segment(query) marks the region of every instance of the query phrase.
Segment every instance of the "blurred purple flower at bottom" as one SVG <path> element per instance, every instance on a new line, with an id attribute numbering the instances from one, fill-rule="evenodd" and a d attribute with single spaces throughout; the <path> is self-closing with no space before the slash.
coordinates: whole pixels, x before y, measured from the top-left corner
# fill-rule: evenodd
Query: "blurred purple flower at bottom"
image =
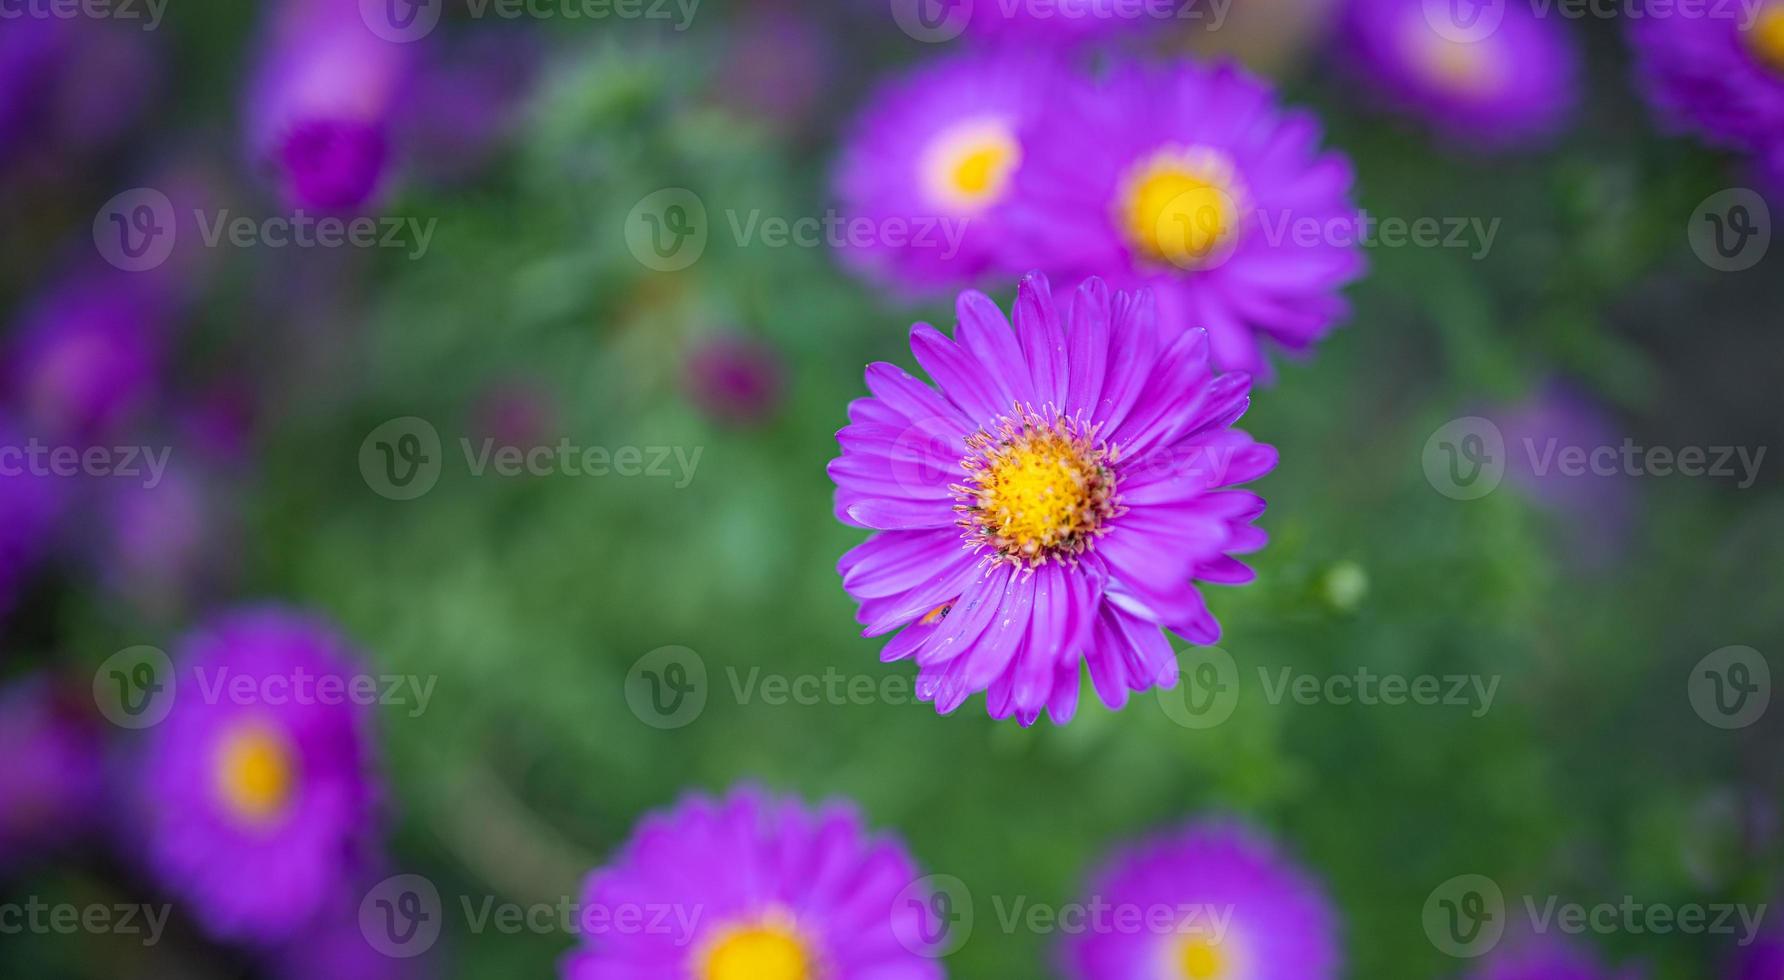
<path id="1" fill-rule="evenodd" d="M 1606 966 L 1588 949 L 1580 945 L 1556 940 L 1537 939 L 1519 942 L 1510 941 L 1490 955 L 1483 965 L 1469 975 L 1469 980 L 1638 980 L 1643 972 L 1633 967 L 1614 969 Z"/>
<path id="2" fill-rule="evenodd" d="M 46 438 L 102 441 L 126 427 L 147 404 L 159 382 L 162 336 L 167 315 L 159 296 L 143 283 L 110 271 L 73 277 L 59 284 L 29 309 L 5 357 L 5 378 L 11 397 L 36 430 Z"/>
<path id="3" fill-rule="evenodd" d="M 374 947 L 363 933 L 354 902 L 364 893 L 363 887 L 343 890 L 339 909 L 331 909 L 301 935 L 270 953 L 269 974 L 279 980 L 416 980 L 426 976 L 439 976 L 438 971 L 423 969 L 430 964 L 426 956 L 396 958 Z"/>
<path id="4" fill-rule="evenodd" d="M 1500 4 L 1504 16 L 1496 28 L 1480 37 L 1430 15 L 1431 10 L 1445 9 L 1426 0 L 1350 0 L 1342 32 L 1350 65 L 1389 107 L 1415 116 L 1451 141 L 1491 148 L 1524 142 L 1555 132 L 1577 101 L 1580 56 L 1565 20 L 1539 17 L 1526 3 Z"/>
<path id="5" fill-rule="evenodd" d="M 95 827 L 105 790 L 103 747 L 91 713 L 81 714 L 72 699 L 64 701 L 46 678 L 36 675 L 0 690 L 0 746 L 7 756 L 0 768 L 0 867 L 41 854 L 46 849 L 65 842 Z"/>
<path id="6" fill-rule="evenodd" d="M 943 970 L 915 941 L 923 914 L 916 900 L 901 900 L 921 873 L 900 841 L 869 835 L 853 807 L 833 803 L 815 809 L 743 787 L 720 799 L 691 795 L 671 810 L 646 816 L 614 859 L 588 876 L 581 907 L 582 946 L 560 961 L 563 980 L 609 980 L 620 977 L 710 980 L 942 980 Z M 665 928 L 625 928 L 621 910 L 670 909 Z"/>
<path id="7" fill-rule="evenodd" d="M 1336 910 L 1317 882 L 1279 852 L 1271 841 L 1240 823 L 1206 821 L 1119 850 L 1093 877 L 1087 888 L 1085 906 L 1135 910 L 1178 909 L 1170 923 L 1149 922 L 1137 930 L 1116 915 L 1067 940 L 1061 952 L 1062 971 L 1073 980 L 1331 980 L 1339 976 L 1341 957 Z"/>
<path id="8" fill-rule="evenodd" d="M 688 353 L 684 369 L 684 384 L 689 396 L 707 416 L 718 422 L 736 425 L 755 425 L 767 421 L 779 407 L 784 390 L 784 369 L 778 353 L 766 344 L 736 335 L 722 334 L 700 340 Z"/>
<path id="9" fill-rule="evenodd" d="M 230 612 L 183 638 L 175 662 L 179 675 L 178 697 L 168 716 L 156 729 L 139 788 L 146 821 L 148 861 L 168 889 L 184 899 L 207 931 L 217 938 L 275 943 L 291 939 L 338 899 L 346 885 L 361 879 L 371 860 L 376 804 L 381 794 L 371 772 L 370 712 L 361 702 L 320 696 L 325 683 L 342 692 L 361 669 L 333 627 L 306 615 L 273 606 Z"/>

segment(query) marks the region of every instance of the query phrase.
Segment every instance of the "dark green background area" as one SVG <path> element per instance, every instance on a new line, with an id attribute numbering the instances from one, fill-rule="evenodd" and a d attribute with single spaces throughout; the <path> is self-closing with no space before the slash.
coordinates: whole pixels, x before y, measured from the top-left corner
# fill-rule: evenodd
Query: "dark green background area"
<path id="1" fill-rule="evenodd" d="M 1731 643 L 1784 651 L 1784 495 L 1769 457 L 1754 487 L 1676 477 L 1632 480 L 1637 512 L 1613 562 L 1589 563 L 1570 545 L 1571 517 L 1536 509 L 1509 485 L 1477 502 L 1446 499 L 1425 481 L 1420 456 L 1434 428 L 1565 375 L 1602 400 L 1641 445 L 1779 445 L 1780 257 L 1740 275 L 1710 271 L 1688 249 L 1684 228 L 1698 201 L 1738 179 L 1726 160 L 1659 135 L 1631 83 L 1618 24 L 1572 24 L 1589 52 L 1588 88 L 1575 127 L 1555 149 L 1483 158 L 1437 149 L 1403 124 L 1369 113 L 1320 57 L 1303 54 L 1281 75 L 1286 100 L 1320 111 L 1331 143 L 1355 157 L 1360 205 L 1381 216 L 1501 219 L 1491 254 L 1476 261 L 1465 250 L 1373 249 L 1350 323 L 1256 394 L 1244 427 L 1281 450 L 1281 466 L 1256 487 L 1270 501 L 1256 584 L 1207 590 L 1245 684 L 1233 717 L 1206 731 L 1178 726 L 1151 694 L 1112 714 L 1090 696 L 1069 728 L 991 722 L 979 697 L 947 719 L 922 704 L 740 705 L 727 673 L 910 675 L 861 637 L 833 564 L 864 535 L 833 520 L 825 464 L 870 360 L 916 369 L 904 343 L 910 321 L 950 322 L 949 302 L 908 309 L 851 279 L 826 250 L 738 247 L 718 224 L 724 211 L 821 217 L 837 131 L 875 75 L 938 53 L 897 34 L 881 11 L 816 13 L 842 49 L 819 119 L 788 136 L 719 106 L 710 74 L 738 12 L 708 0 L 688 34 L 654 34 L 642 24 L 552 25 L 548 75 L 513 150 L 471 188 L 409 191 L 387 209 L 440 222 L 423 262 L 381 252 L 318 275 L 316 255 L 230 256 L 183 353 L 200 374 L 239 357 L 270 405 L 243 507 L 241 598 L 283 598 L 336 616 L 378 670 L 438 677 L 427 712 L 381 709 L 377 734 L 392 805 L 391 865 L 430 876 L 448 899 L 557 902 L 653 808 L 749 779 L 808 798 L 854 798 L 877 827 L 901 834 L 927 869 L 960 877 L 977 897 L 978 929 L 947 965 L 956 978 L 1050 976 L 1055 937 L 1001 932 L 991 901 L 1071 902 L 1102 854 L 1126 839 L 1206 813 L 1240 813 L 1268 830 L 1326 882 L 1344 922 L 1348 977 L 1443 977 L 1463 969 L 1425 939 L 1420 910 L 1438 884 L 1465 872 L 1491 875 L 1513 901 L 1768 902 L 1775 865 L 1778 711 L 1740 732 L 1711 728 L 1686 699 L 1691 665 Z M 457 447 L 489 387 L 518 377 L 547 392 L 573 445 L 702 447 L 688 487 L 648 478 L 470 478 Z M 230 130 L 253 17 L 241 4 L 173 2 L 166 31 L 180 70 L 162 134 Z M 788 399 L 772 423 L 747 431 L 714 426 L 686 402 L 677 368 L 687 342 L 714 329 L 742 329 L 778 346 L 790 366 Z M 169 942 L 144 953 L 120 938 L 7 937 L 15 976 L 224 975 L 248 968 L 240 955 L 206 945 L 178 912 Z M 1467 707 L 1268 703 L 1257 668 L 1319 674 L 1474 675 L 1499 679 L 1491 710 L 1476 718 Z M 141 622 L 70 583 L 30 617 L 33 650 L 81 670 L 136 642 L 170 646 L 186 623 Z M 447 442 L 442 481 L 419 501 L 387 501 L 362 481 L 355 454 L 373 427 L 401 415 L 427 418 Z M 644 269 L 621 232 L 631 206 L 656 189 L 680 186 L 699 194 L 716 226 L 702 260 L 679 274 Z M 709 671 L 709 705 L 693 724 L 667 732 L 643 724 L 625 700 L 626 673 L 647 652 L 672 644 L 695 650 Z M 456 916 L 432 966 L 452 977 L 549 975 L 571 936 L 471 934 Z M 1646 959 L 1657 979 L 1707 977 L 1728 950 L 1719 939 L 1620 934 L 1587 939 L 1613 957 Z M 10 892 L 154 898 L 115 856 L 38 869 Z M 36 203 L 37 226 L 75 228 L 132 175 L 123 162 L 64 200 Z M 321 282 L 298 317 L 257 298 L 260 284 L 305 276 Z M 6 296 L 27 294 L 48 261 L 12 233 Z"/>

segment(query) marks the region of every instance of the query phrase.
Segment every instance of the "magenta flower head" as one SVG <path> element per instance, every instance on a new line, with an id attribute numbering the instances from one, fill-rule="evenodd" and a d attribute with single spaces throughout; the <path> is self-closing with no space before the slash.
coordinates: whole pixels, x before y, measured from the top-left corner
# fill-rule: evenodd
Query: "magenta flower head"
<path id="1" fill-rule="evenodd" d="M 1320 125 L 1309 113 L 1281 110 L 1269 85 L 1235 67 L 1182 62 L 1165 69 L 1119 66 L 1099 83 L 1076 86 L 1052 105 L 1015 182 L 1020 210 L 1010 239 L 1027 250 L 1027 266 L 1065 277 L 1101 276 L 1118 289 L 1150 288 L 1156 298 L 1159 322 L 1167 338 L 1193 328 L 1206 329 L 1217 366 L 1266 375 L 1265 341 L 1303 351 L 1349 312 L 1340 288 L 1361 274 L 1359 213 L 1349 200 L 1354 172 L 1345 156 L 1319 151 Z"/>
<path id="2" fill-rule="evenodd" d="M 7 764 L 0 768 L 0 869 L 43 853 L 47 849 L 95 826 L 104 799 L 103 752 L 88 700 L 85 714 L 74 707 L 73 700 L 62 698 L 45 677 L 32 677 L 0 690 L 0 744 L 7 752 Z"/>
<path id="3" fill-rule="evenodd" d="M 944 975 L 934 958 L 906 948 L 904 938 L 919 933 L 909 920 L 923 911 L 897 899 L 921 873 L 900 842 L 869 836 L 853 807 L 833 803 L 815 810 L 744 787 L 719 800 L 694 795 L 667 812 L 647 817 L 618 855 L 588 878 L 582 909 L 584 947 L 563 959 L 561 973 L 565 980 L 608 980 L 621 977 L 721 980 L 939 980 Z"/>
<path id="4" fill-rule="evenodd" d="M 687 354 L 684 369 L 684 385 L 690 397 L 708 418 L 723 424 L 738 426 L 758 425 L 766 421 L 777 411 L 784 393 L 785 373 L 782 359 L 776 350 L 765 344 L 737 334 L 718 334 L 698 341 Z"/>
<path id="5" fill-rule="evenodd" d="M 1565 19 L 1541 16 L 1529 3 L 1495 3 L 1472 20 L 1456 12 L 1471 8 L 1444 0 L 1349 0 L 1343 26 L 1346 54 L 1355 74 L 1385 106 L 1416 118 L 1451 142 L 1479 148 L 1501 148 L 1549 136 L 1563 123 L 1578 100 L 1580 55 Z"/>
<path id="6" fill-rule="evenodd" d="M 1092 879 L 1085 906 L 1108 910 L 1103 918 L 1091 917 L 1087 930 L 1070 938 L 1062 950 L 1062 969 L 1069 980 L 1330 980 L 1339 976 L 1341 956 L 1336 913 L 1320 886 L 1261 835 L 1235 822 L 1197 823 L 1119 851 Z"/>
<path id="7" fill-rule="evenodd" d="M 347 213 L 367 206 L 386 183 L 394 158 L 393 121 L 411 71 L 412 46 L 383 39 L 369 30 L 356 0 L 280 0 L 246 108 L 248 148 L 251 158 L 273 176 L 288 207 Z"/>
<path id="8" fill-rule="evenodd" d="M 1721 975 L 1730 980 L 1777 980 L 1784 975 L 1784 932 L 1774 926 L 1764 930 L 1750 942 L 1734 949 L 1727 966 Z"/>
<path id="9" fill-rule="evenodd" d="M 161 349 L 167 313 L 160 296 L 149 284 L 111 271 L 73 276 L 58 285 L 28 310 L 4 358 L 7 389 L 36 430 L 48 439 L 102 440 L 130 424 L 148 404 L 160 379 Z"/>
<path id="10" fill-rule="evenodd" d="M 1758 4 L 1707 5 L 1691 9 L 1651 2 L 1639 17 L 1630 17 L 1629 31 L 1644 91 L 1671 130 L 1696 134 L 1715 145 L 1746 151 L 1784 147 L 1784 0 L 1763 0 Z"/>
<path id="11" fill-rule="evenodd" d="M 1616 970 L 1606 966 L 1586 948 L 1569 942 L 1543 938 L 1510 942 L 1493 952 L 1485 962 L 1469 976 L 1469 980 L 1639 980 L 1642 972 L 1633 968 Z"/>
<path id="12" fill-rule="evenodd" d="M 926 66 L 881 88 L 855 123 L 838 165 L 835 184 L 847 233 L 844 259 L 868 275 L 912 293 L 928 293 L 974 283 L 991 271 L 1012 272 L 1003 261 L 1014 180 L 1029 152 L 1028 131 L 1058 67 L 1051 61 L 1017 54 L 968 55 Z"/>
<path id="13" fill-rule="evenodd" d="M 1032 725 L 1044 708 L 1056 723 L 1068 722 L 1077 708 L 1082 661 L 1104 703 L 1119 709 L 1130 692 L 1175 685 L 1178 663 L 1162 628 L 1207 645 L 1220 634 L 1195 582 L 1239 584 L 1254 574 L 1230 555 L 1259 549 L 1266 535 L 1251 524 L 1265 506 L 1258 495 L 1226 488 L 1256 479 L 1274 468 L 1276 452 L 1231 427 L 1249 405 L 1249 377 L 1210 371 L 1208 337 L 1199 330 L 1159 338 L 1150 294 L 1111 294 L 1100 280 L 1087 281 L 1068 302 L 1056 303 L 1045 278 L 1033 275 L 1020 283 L 1012 324 L 985 295 L 962 293 L 952 340 L 926 323 L 913 327 L 910 346 L 935 388 L 884 362 L 869 366 L 865 377 L 873 397 L 853 402 L 838 438 L 843 453 L 829 464 L 839 521 L 878 532 L 843 556 L 838 567 L 868 637 L 902 631 L 883 648 L 882 661 L 916 660 L 918 696 L 948 714 L 982 690 L 990 715 Z"/>
<path id="14" fill-rule="evenodd" d="M 266 606 L 227 613 L 205 625 L 181 642 L 174 706 L 157 728 L 142 781 L 150 863 L 169 889 L 184 898 L 210 933 L 228 940 L 274 943 L 294 936 L 364 871 L 372 853 L 377 787 L 371 776 L 370 721 L 366 707 L 342 694 L 359 668 L 333 628 L 305 614 Z"/>

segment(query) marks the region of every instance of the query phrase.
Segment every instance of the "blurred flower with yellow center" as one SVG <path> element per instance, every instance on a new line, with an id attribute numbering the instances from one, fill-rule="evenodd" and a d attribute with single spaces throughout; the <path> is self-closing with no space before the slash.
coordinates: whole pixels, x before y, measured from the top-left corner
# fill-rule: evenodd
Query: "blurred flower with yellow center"
<path id="1" fill-rule="evenodd" d="M 924 156 L 922 165 L 925 186 L 933 200 L 954 212 L 977 213 L 997 204 L 1006 193 L 1012 176 L 1021 160 L 1021 149 L 1008 120 L 993 117 L 968 120 L 950 128 L 934 139 Z"/>
<path id="2" fill-rule="evenodd" d="M 1773 3 L 1758 15 L 1757 19 L 1745 34 L 1750 49 L 1766 66 L 1780 74 L 1784 74 L 1784 3 Z"/>
<path id="3" fill-rule="evenodd" d="M 1221 950 L 1219 942 L 1200 935 L 1187 937 L 1179 946 L 1178 959 L 1182 977 L 1186 980 L 1223 980 L 1229 976 L 1228 960 Z"/>
<path id="4" fill-rule="evenodd" d="M 229 811 L 243 823 L 260 826 L 276 823 L 289 808 L 297 775 L 295 754 L 287 738 L 274 727 L 259 721 L 246 721 L 224 734 L 218 748 L 215 775 L 217 793 Z"/>
<path id="5" fill-rule="evenodd" d="M 1410 63 L 1435 86 L 1461 95 L 1486 95 L 1496 90 L 1500 77 L 1499 64 L 1495 57 L 1495 50 L 1487 39 L 1463 40 L 1447 37 L 1431 29 L 1421 17 L 1409 19 L 1404 30 L 1404 41 Z"/>
<path id="6" fill-rule="evenodd" d="M 1137 163 L 1122 182 L 1116 203 L 1117 221 L 1131 248 L 1147 259 L 1187 269 L 1199 268 L 1216 263 L 1235 242 L 1241 230 L 1243 188 L 1229 158 L 1214 149 L 1168 147 Z"/>

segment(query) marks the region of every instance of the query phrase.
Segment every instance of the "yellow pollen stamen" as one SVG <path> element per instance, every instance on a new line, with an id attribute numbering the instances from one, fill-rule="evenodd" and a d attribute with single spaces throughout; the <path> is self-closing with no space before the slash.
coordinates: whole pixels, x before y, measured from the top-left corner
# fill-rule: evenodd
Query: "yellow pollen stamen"
<path id="1" fill-rule="evenodd" d="M 816 974 L 805 946 L 788 925 L 777 922 L 765 922 L 724 931 L 707 949 L 700 963 L 699 980 L 815 980 Z"/>
<path id="2" fill-rule="evenodd" d="M 1176 147 L 1164 149 L 1136 165 L 1124 180 L 1116 204 L 1116 219 L 1130 246 L 1144 258 L 1184 268 L 1201 268 L 1212 264 L 1234 243 L 1240 231 L 1241 191 L 1233 166 L 1223 154 L 1206 148 L 1181 149 Z"/>
<path id="3" fill-rule="evenodd" d="M 1431 83 L 1449 91 L 1469 95 L 1483 95 L 1491 92 L 1499 80 L 1499 63 L 1494 59 L 1497 51 L 1487 39 L 1472 41 L 1447 37 L 1431 29 L 1422 16 L 1409 19 L 1403 34 L 1406 55 Z"/>
<path id="4" fill-rule="evenodd" d="M 1784 74 L 1784 3 L 1775 3 L 1762 12 L 1747 33 L 1747 41 L 1750 48 L 1759 59 L 1774 71 Z"/>
<path id="5" fill-rule="evenodd" d="M 1021 159 L 1021 149 L 1008 123 L 1001 118 L 971 120 L 954 126 L 934 139 L 925 154 L 922 166 L 925 185 L 931 198 L 939 205 L 952 211 L 970 213 L 984 210 L 1002 198 Z"/>
<path id="6" fill-rule="evenodd" d="M 1180 966 L 1184 980 L 1219 980 L 1227 974 L 1227 961 L 1216 942 L 1201 936 L 1192 936 L 1184 941 L 1180 948 Z"/>
<path id="7" fill-rule="evenodd" d="M 969 539 L 994 550 L 997 558 L 1034 567 L 1053 559 L 1070 560 L 1081 554 L 1119 508 L 1114 494 L 1113 451 L 1095 445 L 1093 433 L 1069 418 L 1048 423 L 1032 413 L 1018 410 L 1014 419 L 1003 418 L 994 431 L 982 431 L 968 440 L 969 457 L 962 462 L 973 482 L 954 486 Z"/>
<path id="8" fill-rule="evenodd" d="M 218 749 L 215 774 L 216 791 L 229 810 L 245 823 L 263 825 L 274 822 L 287 810 L 294 794 L 297 764 L 294 752 L 286 737 L 273 727 L 260 723 L 247 723 L 227 734 Z"/>

